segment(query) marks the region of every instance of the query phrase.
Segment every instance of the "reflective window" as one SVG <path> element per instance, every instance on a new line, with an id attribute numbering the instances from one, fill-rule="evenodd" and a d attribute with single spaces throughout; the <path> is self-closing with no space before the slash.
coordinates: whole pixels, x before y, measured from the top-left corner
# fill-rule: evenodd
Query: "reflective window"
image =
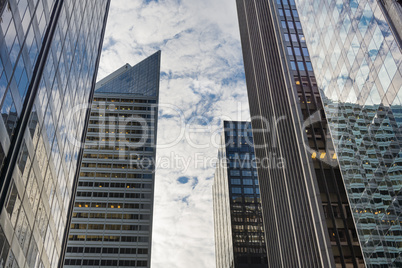
<path id="1" fill-rule="evenodd" d="M 305 70 L 304 65 L 304 63 L 299 61 L 300 62 L 297 62 L 298 69 L 301 71 L 304 71 Z"/>

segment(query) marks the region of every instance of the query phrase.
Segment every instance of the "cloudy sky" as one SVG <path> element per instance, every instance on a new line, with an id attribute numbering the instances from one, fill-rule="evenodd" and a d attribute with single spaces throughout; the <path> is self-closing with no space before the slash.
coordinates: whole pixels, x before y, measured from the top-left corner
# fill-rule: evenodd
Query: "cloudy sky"
<path id="1" fill-rule="evenodd" d="M 217 155 L 217 146 L 223 120 L 248 120 L 249 116 L 235 0 L 113 0 L 110 11 L 99 72 L 98 80 L 104 77 L 126 63 L 134 65 L 158 50 L 162 51 L 159 118 L 157 160 L 154 220 L 152 262 L 152 268 L 206 268 L 215 267 L 214 252 L 214 239 L 212 197 L 212 187 L 214 171 L 214 161 Z"/>

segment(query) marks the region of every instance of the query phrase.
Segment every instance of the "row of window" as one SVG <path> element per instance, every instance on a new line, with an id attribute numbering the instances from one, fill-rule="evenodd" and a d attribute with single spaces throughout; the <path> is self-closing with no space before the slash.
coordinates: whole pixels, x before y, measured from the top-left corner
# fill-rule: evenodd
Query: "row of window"
<path id="1" fill-rule="evenodd" d="M 282 5 L 280 4 L 287 5 L 295 5 L 295 1 L 293 0 L 288 0 L 290 1 L 286 0 L 278 0 L 276 1 L 278 5 Z"/>
<path id="2" fill-rule="evenodd" d="M 295 42 L 297 43 L 299 39 L 301 41 L 299 42 L 305 43 L 305 38 L 303 34 L 298 34 L 290 33 L 292 34 L 284 33 L 285 41 L 289 42 L 292 41 L 290 42 Z"/>
<path id="3" fill-rule="evenodd" d="M 149 225 L 130 225 L 110 224 L 71 224 L 71 229 L 75 229 L 102 230 L 112 230 L 137 231 L 149 231 Z"/>
<path id="4" fill-rule="evenodd" d="M 245 196 L 239 195 L 232 195 L 232 204 L 236 204 L 234 203 L 241 204 L 247 203 L 254 204 L 258 204 L 260 203 L 260 199 L 258 195 L 257 195 L 256 199 L 254 195 Z M 243 199 L 244 197 L 244 201 Z"/>
<path id="5" fill-rule="evenodd" d="M 102 119 L 91 119 L 89 122 L 89 124 L 100 125 L 105 125 L 103 126 L 111 125 L 115 125 L 134 126 L 145 126 L 145 122 L 134 121 L 132 120 L 127 119 L 119 121 L 117 120 L 109 120 L 105 117 Z M 151 115 L 147 114 L 149 115 L 141 115 L 142 118 L 152 118 Z M 151 127 L 151 122 L 147 121 L 149 127 Z M 110 117 L 113 118 L 115 117 Z"/>
<path id="6" fill-rule="evenodd" d="M 91 115 L 91 117 L 97 117 L 97 116 L 101 117 L 105 117 L 106 119 L 103 120 L 107 121 L 107 119 L 120 117 L 121 118 L 134 118 L 132 119 L 139 118 L 151 118 L 151 115 L 149 114 L 141 114 L 123 113 L 119 113 L 115 112 L 109 113 L 111 112 L 105 113 L 92 112 Z M 137 107 L 140 108 L 146 108 L 144 107 Z M 139 121 L 142 122 L 143 120 Z"/>
<path id="7" fill-rule="evenodd" d="M 109 178 L 135 178 L 152 179 L 152 174 L 140 174 L 120 173 L 112 173 L 92 172 L 81 172 L 80 175 L 80 177 L 90 177 Z"/>
<path id="8" fill-rule="evenodd" d="M 90 260 L 84 259 L 85 260 L 79 259 L 66 259 L 64 264 L 66 265 L 79 266 L 114 266 L 114 267 L 123 266 L 128 267 L 126 266 L 133 267 L 147 267 L 147 261 L 124 260 L 109 260 L 89 259 Z"/>
<path id="9" fill-rule="evenodd" d="M 238 246 L 234 246 L 234 252 L 239 253 L 260 253 L 265 255 L 264 258 L 266 255 L 265 256 L 266 253 L 265 246 L 261 247 L 254 247 L 250 245 L 251 246 L 244 247 Z M 246 261 L 240 261 L 243 259 L 239 258 L 240 259 L 239 262 L 244 263 L 248 263 L 246 258 Z M 260 258 L 259 258 L 260 260 L 262 259 Z M 265 261 L 264 263 L 266 263 Z"/>
<path id="10" fill-rule="evenodd" d="M 122 142 L 141 143 L 141 145 L 145 143 L 145 142 L 149 143 L 152 142 L 148 139 L 149 140 L 145 140 L 145 137 L 148 137 L 148 135 L 145 135 L 141 138 L 127 138 L 116 136 L 109 137 L 93 136 L 87 136 L 87 141 L 94 141 L 113 142 Z"/>
<path id="11" fill-rule="evenodd" d="M 101 98 L 98 97 L 94 98 L 94 103 L 99 102 L 113 102 L 132 103 L 156 103 L 156 100 L 140 99 L 129 99 L 111 98 Z"/>
<path id="12" fill-rule="evenodd" d="M 287 21 L 287 24 L 285 20 L 283 20 L 281 21 L 282 27 L 283 29 L 287 29 L 287 25 L 289 28 L 290 29 L 295 29 L 295 25 L 296 25 L 296 29 L 301 30 L 302 30 L 302 28 L 301 23 L 297 21 L 295 22 L 291 21 Z"/>
<path id="13" fill-rule="evenodd" d="M 84 181 L 80 181 L 78 185 L 82 187 L 101 187 L 120 188 L 128 188 L 133 189 L 138 188 L 151 189 L 152 187 L 152 185 L 147 183 L 121 183 L 115 182 L 117 183 L 111 182 L 113 183 L 106 182 L 102 182 Z"/>
<path id="14" fill-rule="evenodd" d="M 75 202 L 75 207 L 83 207 L 102 208 L 116 208 L 135 209 L 150 209 L 151 207 L 151 205 L 150 204 L 146 204 L 140 203 L 142 204 L 134 203 L 115 203 L 91 202 Z"/>
<path id="15" fill-rule="evenodd" d="M 131 214 L 111 213 L 91 213 L 77 212 L 73 212 L 73 218 L 85 218 L 110 219 L 130 219 L 145 220 L 149 220 L 151 215 L 147 214 Z"/>
<path id="16" fill-rule="evenodd" d="M 255 159 L 255 155 L 251 153 L 229 153 L 228 156 L 229 159 L 235 159 L 246 160 Z"/>
<path id="17" fill-rule="evenodd" d="M 237 130 L 239 131 L 233 130 L 228 130 L 224 133 L 229 137 L 252 137 L 252 132 L 251 130 L 247 131 L 243 131 Z"/>
<path id="18" fill-rule="evenodd" d="M 151 194 L 143 193 L 131 193 L 111 192 L 86 192 L 78 191 L 77 193 L 77 197 L 99 197 L 108 198 L 106 197 L 113 198 L 134 198 L 149 199 L 151 198 Z"/>
<path id="19" fill-rule="evenodd" d="M 93 235 L 69 235 L 69 240 L 72 241 L 95 241 L 116 242 L 145 242 L 145 243 L 149 242 L 149 237 L 145 236 L 113 236 Z"/>
<path id="20" fill-rule="evenodd" d="M 235 194 L 252 194 L 257 193 L 255 194 L 260 194 L 259 189 L 260 188 L 244 187 L 245 188 L 237 187 L 232 187 L 231 192 Z M 254 190 L 255 188 L 255 192 Z"/>
<path id="21" fill-rule="evenodd" d="M 295 17 L 299 17 L 298 13 L 296 9 L 287 9 L 283 10 L 282 8 L 279 8 L 279 15 L 281 16 L 292 17 L 292 15 Z"/>
<path id="22" fill-rule="evenodd" d="M 257 165 L 255 161 L 251 160 L 252 161 L 246 160 L 233 160 L 229 162 L 229 167 L 232 168 L 241 168 L 241 169 L 245 168 L 250 169 L 251 167 L 256 168 L 257 168 Z"/>
<path id="23" fill-rule="evenodd" d="M 145 131 L 148 135 L 153 135 L 153 131 L 149 130 L 144 131 L 143 128 L 139 129 L 130 130 L 124 129 L 125 130 L 120 130 L 104 128 L 89 128 L 88 130 L 88 134 L 97 133 L 116 134 L 140 134 L 138 135 L 144 134 Z"/>
<path id="24" fill-rule="evenodd" d="M 230 170 L 229 172 L 230 176 L 240 176 L 240 174 L 243 176 L 251 177 L 253 174 L 256 178 L 258 175 L 256 170 L 253 171 L 249 170 Z"/>
<path id="25" fill-rule="evenodd" d="M 224 130 L 225 132 L 229 131 L 238 130 L 242 130 L 246 129 L 251 130 L 251 122 L 244 123 L 242 122 L 233 122 L 227 121 L 225 122 L 224 123 Z"/>
<path id="26" fill-rule="evenodd" d="M 232 225 L 232 227 L 233 231 L 237 232 L 241 232 L 245 231 L 250 232 L 257 232 L 261 233 L 263 232 L 263 228 L 262 225 L 256 225 L 252 224 L 254 225 Z"/>
<path id="27" fill-rule="evenodd" d="M 148 110 L 152 110 L 152 107 L 148 106 L 147 107 L 141 106 L 128 106 L 110 105 L 101 105 L 97 104 L 99 105 L 93 105 L 92 109 L 103 109 L 111 111 L 116 110 L 129 110 L 127 111 L 134 110 L 138 110 L 143 111 Z M 92 113 L 91 114 L 92 116 Z"/>
<path id="28" fill-rule="evenodd" d="M 120 169 L 153 169 L 153 164 L 149 161 L 148 161 L 145 163 L 138 164 L 134 163 L 127 164 L 115 163 L 111 164 L 105 163 L 84 163 L 83 162 L 82 167 L 87 168 L 104 168 L 111 169 L 109 168 Z"/>
<path id="29" fill-rule="evenodd" d="M 296 61 L 291 61 L 291 70 L 297 71 L 295 70 L 304 71 L 306 70 L 304 63 L 306 64 L 307 70 L 308 71 L 313 71 L 313 68 L 311 62 L 307 61 L 306 62 L 300 61 L 294 62 Z"/>
<path id="30" fill-rule="evenodd" d="M 138 147 L 138 143 L 135 147 L 134 144 L 120 144 L 123 146 L 111 146 L 105 142 L 91 142 L 91 143 L 87 141 L 85 144 L 85 149 L 97 150 L 101 150 L 106 151 L 104 150 L 123 151 L 141 152 L 145 151 L 148 152 L 152 152 L 154 148 L 150 147 Z"/>
<path id="31" fill-rule="evenodd" d="M 250 146 L 251 148 L 253 145 L 253 141 L 252 134 L 246 137 L 240 136 L 227 136 L 225 140 L 227 145 L 232 144 L 237 144 L 238 146 L 244 144 L 246 144 Z"/>
<path id="32" fill-rule="evenodd" d="M 146 248 L 120 248 L 112 247 L 114 248 L 106 247 L 68 247 L 67 250 L 68 253 L 93 253 L 114 254 L 148 254 L 148 249 Z"/>
<path id="33" fill-rule="evenodd" d="M 112 126 L 114 122 L 118 122 L 122 120 L 125 120 L 122 122 L 131 121 L 138 122 L 138 121 L 134 119 L 138 119 L 140 120 L 139 122 L 145 125 L 144 120 L 142 119 L 149 118 L 153 118 L 154 115 L 148 114 L 127 114 L 109 113 L 103 114 L 93 113 L 92 115 L 91 113 L 91 118 L 95 117 L 96 116 L 103 117 L 103 119 L 100 119 L 101 124 L 104 125 L 112 124 Z"/>
<path id="34" fill-rule="evenodd" d="M 301 49 L 298 47 L 293 47 L 294 51 L 293 53 L 292 47 L 288 46 L 287 49 L 288 55 L 290 55 L 301 56 L 302 52 L 305 57 L 309 57 L 308 49 L 306 47 L 302 47 Z"/>
<path id="35" fill-rule="evenodd" d="M 90 153 L 86 153 L 88 154 L 84 154 L 83 157 L 89 159 L 106 159 L 125 160 L 143 160 L 143 161 L 147 160 L 151 161 L 152 160 L 148 157 L 145 157 L 137 153 L 132 153 L 128 154 L 124 153 L 116 154 L 108 154 Z"/>
<path id="36" fill-rule="evenodd" d="M 234 185 L 242 185 L 240 184 L 247 185 L 253 185 L 253 180 L 255 185 L 256 185 L 260 184 L 258 183 L 258 179 L 244 178 L 243 179 L 237 178 L 233 178 L 235 179 L 231 179 L 231 184 Z"/>

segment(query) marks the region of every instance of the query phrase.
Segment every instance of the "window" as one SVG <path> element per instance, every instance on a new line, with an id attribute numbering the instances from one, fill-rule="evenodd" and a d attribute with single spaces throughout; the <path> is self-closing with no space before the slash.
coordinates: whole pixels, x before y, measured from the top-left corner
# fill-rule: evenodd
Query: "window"
<path id="1" fill-rule="evenodd" d="M 242 173 L 243 176 L 252 176 L 252 175 L 251 171 L 247 170 L 243 170 Z"/>
<path id="2" fill-rule="evenodd" d="M 233 176 L 240 176 L 240 171 L 238 170 L 230 170 L 230 175 Z"/>
<path id="3" fill-rule="evenodd" d="M 298 67 L 300 71 L 304 71 L 305 70 L 303 62 L 300 61 L 296 64 L 298 64 Z"/>
<path id="4" fill-rule="evenodd" d="M 285 41 L 289 42 L 290 40 L 289 36 L 286 32 L 285 35 L 284 33 Z"/>
<path id="5" fill-rule="evenodd" d="M 288 56 L 289 55 L 293 55 L 292 47 L 287 47 Z"/>
<path id="6" fill-rule="evenodd" d="M 241 194 L 241 188 L 239 187 L 233 187 L 232 189 L 232 193 L 237 194 Z"/>
<path id="7" fill-rule="evenodd" d="M 297 56 L 301 56 L 301 52 L 299 47 L 294 47 L 296 57 Z"/>
<path id="8" fill-rule="evenodd" d="M 288 21 L 289 30 L 290 29 L 294 29 L 294 25 L 292 21 Z"/>
<path id="9" fill-rule="evenodd" d="M 302 27 L 300 22 L 296 22 L 296 25 L 297 29 L 301 30 L 302 28 Z"/>
<path id="10" fill-rule="evenodd" d="M 284 29 L 286 29 L 287 28 L 286 23 L 286 21 L 281 21 L 282 27 Z"/>
<path id="11" fill-rule="evenodd" d="M 303 34 L 299 34 L 299 38 L 301 42 L 305 42 L 305 38 Z"/>
<path id="12" fill-rule="evenodd" d="M 305 56 L 309 56 L 308 49 L 303 47 L 302 49 L 304 57 Z"/>
<path id="13" fill-rule="evenodd" d="M 289 9 L 286 9 L 285 12 L 286 16 L 287 16 L 291 17 L 291 13 Z"/>
<path id="14" fill-rule="evenodd" d="M 313 68 L 311 62 L 306 62 L 308 72 L 309 71 L 313 71 Z"/>
<path id="15" fill-rule="evenodd" d="M 240 185 L 240 179 L 231 179 L 231 184 L 238 185 Z"/>
<path id="16" fill-rule="evenodd" d="M 295 71 L 296 69 L 297 71 L 296 65 L 294 61 L 289 62 L 291 63 L 291 69 Z"/>
<path id="17" fill-rule="evenodd" d="M 240 159 L 245 160 L 249 160 L 250 158 L 250 154 L 246 153 L 247 154 L 242 154 L 240 155 Z"/>
<path id="18" fill-rule="evenodd" d="M 297 35 L 295 34 L 291 34 L 292 43 L 293 42 L 297 42 Z"/>
<path id="19" fill-rule="evenodd" d="M 243 179 L 243 184 L 246 185 L 253 185 L 253 180 L 251 179 Z"/>
<path id="20" fill-rule="evenodd" d="M 284 16 L 283 9 L 279 9 L 279 14 L 280 16 Z"/>
<path id="21" fill-rule="evenodd" d="M 245 188 L 244 189 L 244 194 L 253 194 L 254 193 L 253 188 L 247 187 Z"/>
<path id="22" fill-rule="evenodd" d="M 297 10 L 293 9 L 292 12 L 294 17 L 299 17 L 298 14 Z"/>

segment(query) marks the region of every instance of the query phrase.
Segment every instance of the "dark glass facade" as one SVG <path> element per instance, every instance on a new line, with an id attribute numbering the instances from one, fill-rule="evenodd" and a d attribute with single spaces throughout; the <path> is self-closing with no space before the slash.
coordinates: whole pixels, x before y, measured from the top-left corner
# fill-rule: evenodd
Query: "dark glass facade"
<path id="1" fill-rule="evenodd" d="M 64 267 L 150 267 L 155 166 L 156 143 L 160 68 L 160 51 L 132 67 L 127 64 L 110 75 L 97 83 L 91 113 L 81 168 L 66 252 Z"/>
<path id="2" fill-rule="evenodd" d="M 293 0 L 249 1 L 238 0 L 237 3 L 247 84 L 253 128 L 256 156 L 262 161 L 284 159 L 284 166 L 273 165 L 258 167 L 269 264 L 275 266 L 302 267 L 365 267 L 356 231 L 340 171 L 337 165 L 337 157 L 329 133 L 321 99 L 295 2 Z"/>
<path id="3" fill-rule="evenodd" d="M 401 139 L 402 135 L 402 53 L 399 33 L 402 29 L 397 26 L 401 19 L 400 15 L 401 1 L 339 0 L 335 1 L 297 0 L 297 5 L 314 69 L 316 70 L 317 84 L 321 94 L 330 131 L 335 147 L 342 176 L 367 267 L 402 267 L 401 201 L 402 169 Z"/>
<path id="4" fill-rule="evenodd" d="M 72 113 L 76 104 L 88 104 L 92 98 L 110 1 L 37 0 L 33 1 L 21 0 L 9 0 L 0 2 L 0 129 L 0 217 L 0 267 L 57 267 L 62 251 L 67 223 L 71 213 L 69 209 L 81 150 L 80 143 L 84 133 L 85 124 L 88 114 L 87 109 L 82 109 Z"/>
<path id="5" fill-rule="evenodd" d="M 253 144 L 251 126 L 251 122 L 224 121 L 224 130 L 221 139 L 221 148 L 219 149 L 217 167 L 215 173 L 213 188 L 213 194 L 216 268 L 264 268 L 268 267 L 264 234 L 262 220 L 262 216 L 258 181 Z"/>

